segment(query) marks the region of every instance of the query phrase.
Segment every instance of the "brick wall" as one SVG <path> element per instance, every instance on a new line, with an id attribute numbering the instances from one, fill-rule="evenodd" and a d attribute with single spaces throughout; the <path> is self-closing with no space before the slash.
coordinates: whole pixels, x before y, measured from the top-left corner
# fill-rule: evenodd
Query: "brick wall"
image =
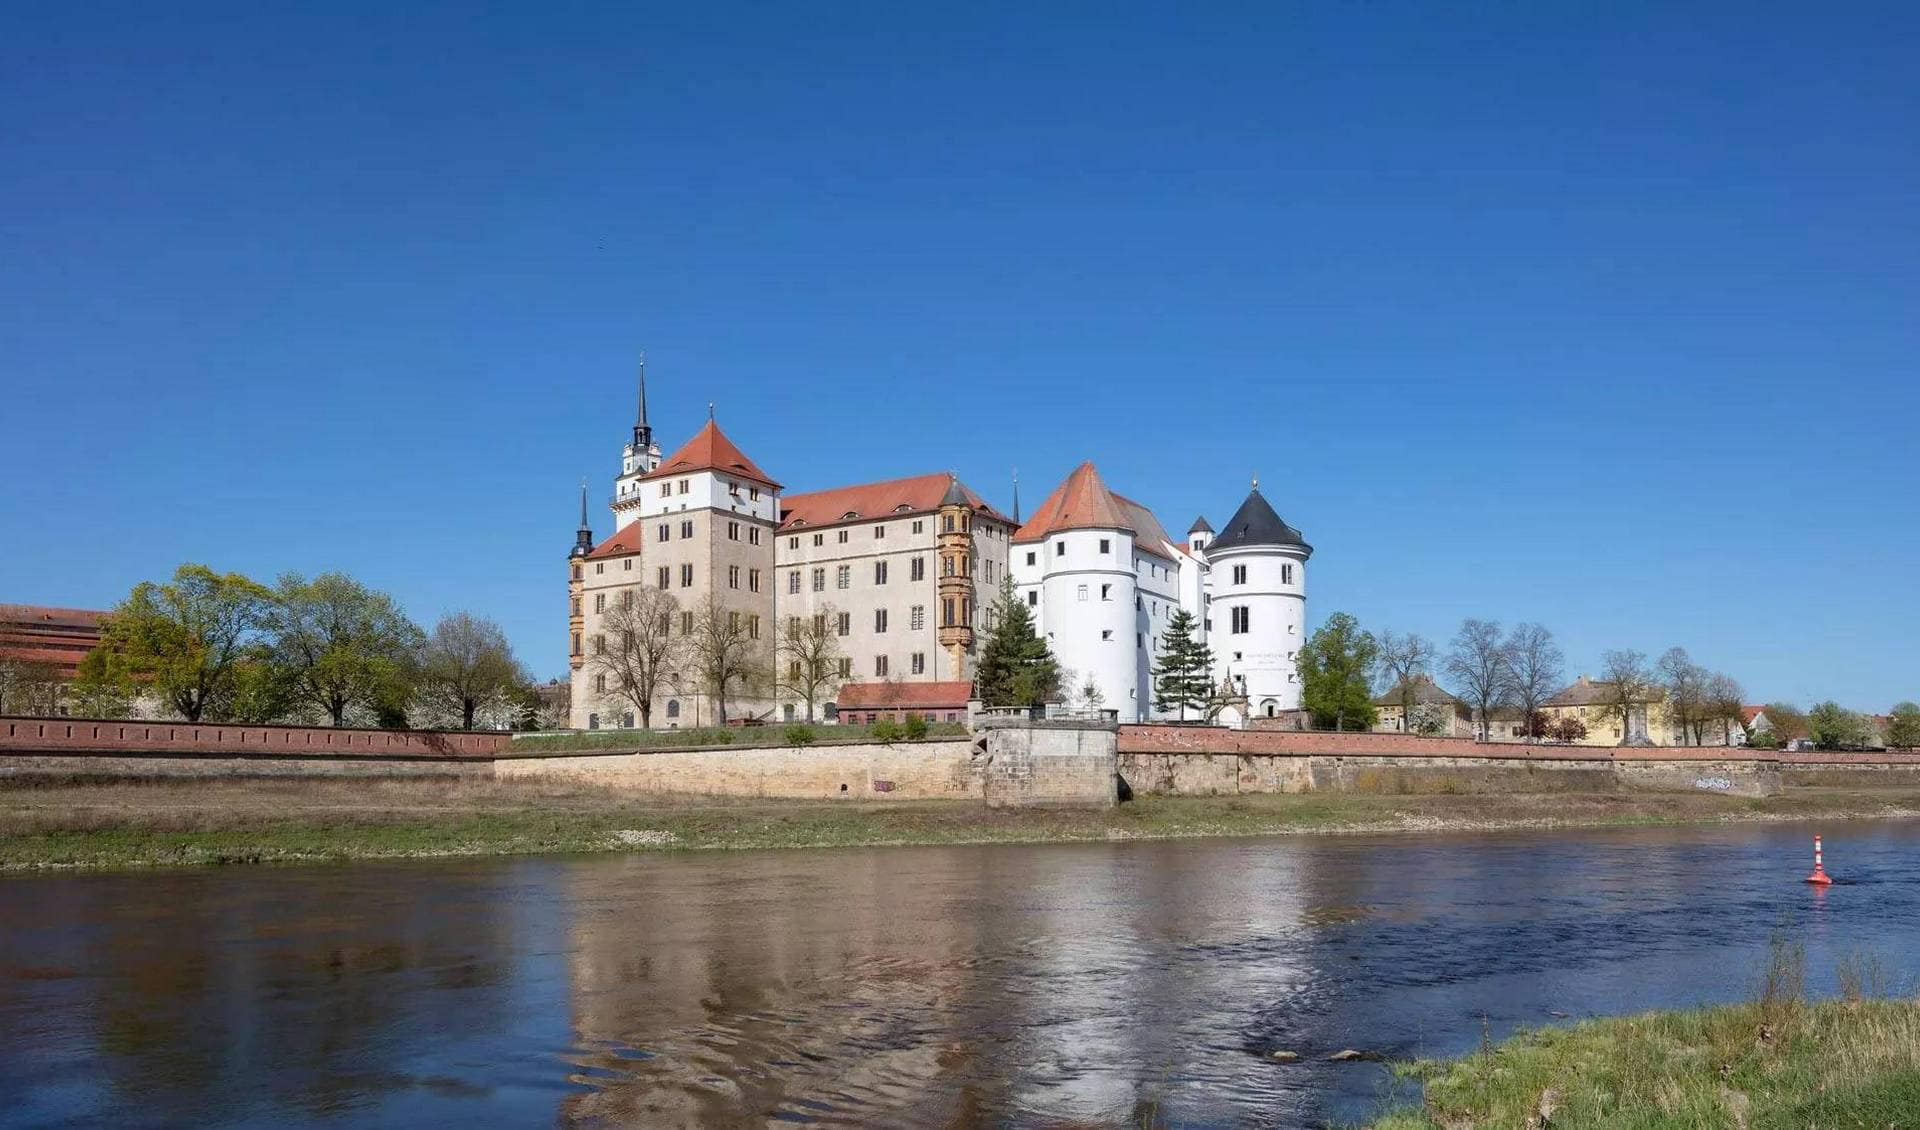
<path id="1" fill-rule="evenodd" d="M 457 760 L 490 758 L 505 751 L 510 739 L 508 734 L 487 732 L 399 731 L 341 729 L 320 727 L 250 726 L 176 722 L 102 721 L 0 717 L 0 755 L 100 755 L 161 757 L 203 755 L 252 758 L 299 757 Z"/>

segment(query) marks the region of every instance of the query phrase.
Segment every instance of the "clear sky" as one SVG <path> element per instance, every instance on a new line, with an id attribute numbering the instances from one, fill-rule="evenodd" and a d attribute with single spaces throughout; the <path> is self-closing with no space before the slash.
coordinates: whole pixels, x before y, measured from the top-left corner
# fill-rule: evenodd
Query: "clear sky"
<path id="1" fill-rule="evenodd" d="M 1744 680 L 1751 700 L 1836 698 L 1864 710 L 1920 695 L 1915 357 L 1920 354 L 1920 6 L 1739 3 L 1710 4 L 918 5 L 259 5 L 7 5 L 0 29 L 0 600 L 103 608 L 187 558 L 260 576 L 341 568 L 395 593 L 421 622 L 461 607 L 499 619 L 537 675 L 564 672 L 565 564 L 585 475 L 598 536 L 629 417 L 635 356 L 647 351 L 655 427 L 671 449 L 716 405 L 722 427 L 774 476 L 799 489 L 950 468 L 1004 507 L 1016 465 L 1028 509 L 1083 458 L 1181 532 L 1198 512 L 1223 522 L 1255 473 L 1282 514 L 1314 543 L 1308 607 L 1445 640 L 1463 616 L 1539 620 L 1558 632 L 1576 674 L 1608 648 L 1678 646 Z"/>

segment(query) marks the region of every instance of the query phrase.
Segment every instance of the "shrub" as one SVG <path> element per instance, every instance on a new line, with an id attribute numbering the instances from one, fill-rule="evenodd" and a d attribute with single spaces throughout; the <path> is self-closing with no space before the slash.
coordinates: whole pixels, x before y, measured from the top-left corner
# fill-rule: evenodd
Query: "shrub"
<path id="1" fill-rule="evenodd" d="M 786 727 L 785 732 L 785 737 L 788 744 L 795 747 L 802 747 L 814 743 L 818 737 L 812 726 L 804 724 L 793 724 Z"/>
<path id="2" fill-rule="evenodd" d="M 873 722 L 870 728 L 871 737 L 882 742 L 892 742 L 900 738 L 901 730 L 899 725 L 891 718 L 881 718 Z"/>
<path id="3" fill-rule="evenodd" d="M 929 727 L 927 719 L 918 712 L 911 712 L 906 715 L 902 732 L 905 738 L 911 740 L 917 740 L 925 738 L 928 734 Z"/>

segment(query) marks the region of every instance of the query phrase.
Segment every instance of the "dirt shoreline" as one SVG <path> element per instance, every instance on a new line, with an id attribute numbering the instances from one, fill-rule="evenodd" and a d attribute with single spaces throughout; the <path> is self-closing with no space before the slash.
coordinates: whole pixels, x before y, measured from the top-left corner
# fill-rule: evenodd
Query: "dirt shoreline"
<path id="1" fill-rule="evenodd" d="M 396 779 L 369 781 L 224 779 L 195 781 L 78 783 L 0 782 L 0 871 L 101 870 L 133 867 L 631 851 L 718 850 L 1070 842 L 1305 834 L 1385 834 L 1694 825 L 1760 821 L 1895 819 L 1920 817 L 1920 789 L 1803 789 L 1760 800 L 1691 793 L 1488 795 L 1378 795 L 1332 794 L 1144 797 L 1111 810 L 987 810 L 974 800 L 899 802 L 733 800 L 707 797 L 637 797 L 607 789 L 548 783 Z"/>

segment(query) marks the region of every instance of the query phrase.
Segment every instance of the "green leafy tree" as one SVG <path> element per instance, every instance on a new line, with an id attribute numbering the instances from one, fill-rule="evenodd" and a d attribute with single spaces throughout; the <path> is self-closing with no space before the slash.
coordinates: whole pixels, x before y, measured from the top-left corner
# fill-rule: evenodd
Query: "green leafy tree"
<path id="1" fill-rule="evenodd" d="M 266 724 L 284 721 L 298 706 L 292 673 L 276 663 L 265 646 L 257 643 L 249 646 L 246 655 L 235 664 L 233 691 L 223 716 L 229 721 L 248 724 Z"/>
<path id="2" fill-rule="evenodd" d="M 1867 720 L 1861 714 L 1846 709 L 1831 700 L 1816 705 L 1806 714 L 1809 733 L 1817 749 L 1828 750 L 1864 747 L 1873 744 L 1875 737 Z"/>
<path id="3" fill-rule="evenodd" d="M 1920 745 L 1920 705 L 1910 701 L 1902 701 L 1892 707 L 1886 733 L 1886 744 L 1891 748 L 1910 749 Z"/>
<path id="4" fill-rule="evenodd" d="M 82 661 L 76 688 L 80 704 L 122 703 L 149 694 L 190 722 L 224 718 L 236 690 L 238 667 L 266 618 L 272 595 L 266 588 L 238 573 L 219 574 L 201 564 L 182 564 L 168 583 L 141 582 L 104 623 L 101 643 Z"/>
<path id="5" fill-rule="evenodd" d="M 1317 728 L 1340 730 L 1364 730 L 1372 726 L 1376 717 L 1368 678 L 1377 661 L 1378 643 L 1371 634 L 1361 629 L 1356 619 L 1345 612 L 1334 613 L 1302 648 L 1297 659 L 1302 682 L 1303 702 Z"/>
<path id="6" fill-rule="evenodd" d="M 994 627 L 983 645 L 976 675 L 976 693 L 986 707 L 1033 707 L 1055 699 L 1060 692 L 1061 670 L 1044 639 L 1037 635 L 1029 609 L 1016 595 L 1010 578 L 1003 581 L 995 604 Z"/>
<path id="7" fill-rule="evenodd" d="M 390 595 L 369 588 L 343 573 L 325 573 L 308 580 L 295 573 L 279 579 L 268 613 L 266 631 L 274 661 L 291 674 L 296 702 L 325 713 L 335 726 L 344 725 L 349 711 L 359 707 L 378 716 L 389 715 L 393 701 L 406 702 L 406 690 L 424 638 L 419 628 L 407 618 Z"/>
<path id="8" fill-rule="evenodd" d="M 1204 718 L 1211 705 L 1214 690 L 1211 678 L 1213 659 L 1211 647 L 1194 637 L 1199 621 L 1187 610 L 1181 607 L 1170 619 L 1163 637 L 1163 649 L 1154 667 L 1155 708 L 1164 713 L 1175 713 L 1180 720 L 1187 720 L 1187 711 L 1192 710 Z"/>

